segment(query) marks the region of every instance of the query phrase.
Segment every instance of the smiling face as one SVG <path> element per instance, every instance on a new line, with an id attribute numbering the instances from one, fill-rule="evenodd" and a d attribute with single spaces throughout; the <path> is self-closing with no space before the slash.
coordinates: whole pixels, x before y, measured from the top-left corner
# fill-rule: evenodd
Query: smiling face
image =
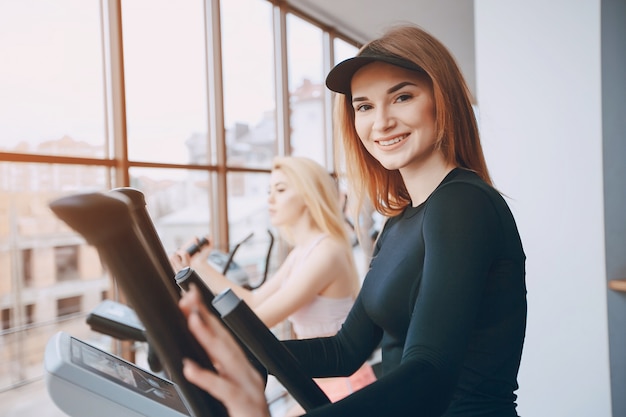
<path id="1" fill-rule="evenodd" d="M 388 170 L 398 169 L 404 175 L 434 162 L 441 161 L 441 153 L 435 149 L 436 135 L 435 110 L 432 85 L 429 78 L 424 74 L 381 62 L 375 62 L 365 66 L 355 73 L 351 83 L 352 101 L 355 117 L 355 129 L 366 150 Z"/>
<path id="2" fill-rule="evenodd" d="M 268 198 L 269 214 L 272 225 L 277 227 L 292 226 L 306 213 L 306 205 L 303 197 L 294 186 L 290 182 L 287 176 L 279 169 L 275 169 L 271 172 L 270 181 L 270 186 Z"/>

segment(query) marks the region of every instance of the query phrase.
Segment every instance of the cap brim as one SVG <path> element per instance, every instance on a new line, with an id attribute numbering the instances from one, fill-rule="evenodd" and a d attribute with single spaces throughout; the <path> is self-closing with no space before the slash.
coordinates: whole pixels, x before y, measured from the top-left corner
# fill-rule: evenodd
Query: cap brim
<path id="1" fill-rule="evenodd" d="M 390 55 L 382 55 L 378 54 L 373 56 L 363 54 L 358 56 L 344 60 L 335 66 L 328 74 L 326 80 L 326 86 L 332 91 L 347 95 L 351 95 L 351 81 L 355 73 L 364 66 L 373 62 L 383 62 L 387 63 L 411 70 L 423 72 L 423 69 L 411 62 L 402 58 Z"/>

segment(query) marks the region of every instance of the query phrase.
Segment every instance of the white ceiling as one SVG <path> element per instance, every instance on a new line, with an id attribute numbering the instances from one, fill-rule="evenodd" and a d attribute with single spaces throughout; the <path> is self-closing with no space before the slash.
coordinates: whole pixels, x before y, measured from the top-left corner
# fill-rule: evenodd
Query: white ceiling
<path id="1" fill-rule="evenodd" d="M 473 0 L 286 0 L 291 4 L 327 25 L 335 28 L 340 32 L 363 43 L 378 36 L 388 27 L 396 23 L 409 22 L 417 24 L 434 35 L 448 47 L 457 60 L 466 78 L 471 91 L 475 91 L 474 15 L 473 11 L 474 5 Z"/>

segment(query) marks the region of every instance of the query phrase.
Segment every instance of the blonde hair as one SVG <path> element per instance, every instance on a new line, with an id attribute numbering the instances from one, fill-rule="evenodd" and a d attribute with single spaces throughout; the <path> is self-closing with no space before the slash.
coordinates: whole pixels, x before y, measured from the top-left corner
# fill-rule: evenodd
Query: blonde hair
<path id="1" fill-rule="evenodd" d="M 419 66 L 430 79 L 432 87 L 435 107 L 437 140 L 436 145 L 442 152 L 447 163 L 474 171 L 488 184 L 492 183 L 486 164 L 480 142 L 476 119 L 470 99 L 471 95 L 462 75 L 453 57 L 443 44 L 429 34 L 418 27 L 410 25 L 402 25 L 390 29 L 382 37 L 371 42 L 363 47 L 388 55 L 400 57 Z M 401 212 L 411 201 L 403 180 L 398 170 L 389 171 L 367 152 L 357 135 L 354 124 L 354 112 L 350 96 L 337 93 L 334 106 L 335 134 L 344 148 L 339 151 L 344 153 L 347 174 L 351 189 L 357 199 L 357 210 L 361 208 L 365 195 L 369 197 L 375 209 L 383 215 L 392 216 Z"/>
<path id="2" fill-rule="evenodd" d="M 347 248 L 352 246 L 345 226 L 338 188 L 337 184 L 328 171 L 318 163 L 306 157 L 284 156 L 274 158 L 271 170 L 280 170 L 287 178 L 289 182 L 303 198 L 313 221 L 323 232 L 347 244 Z M 283 233 L 286 240 L 293 244 L 293 238 L 289 229 L 284 229 Z"/>

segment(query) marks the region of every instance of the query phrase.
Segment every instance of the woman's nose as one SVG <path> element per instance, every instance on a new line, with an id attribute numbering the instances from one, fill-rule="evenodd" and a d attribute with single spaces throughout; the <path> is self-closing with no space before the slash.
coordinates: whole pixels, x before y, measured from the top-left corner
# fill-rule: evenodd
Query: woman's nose
<path id="1" fill-rule="evenodd" d="M 395 120 L 390 113 L 388 109 L 379 107 L 375 111 L 375 116 L 373 124 L 372 129 L 378 131 L 386 131 L 395 125 Z"/>

